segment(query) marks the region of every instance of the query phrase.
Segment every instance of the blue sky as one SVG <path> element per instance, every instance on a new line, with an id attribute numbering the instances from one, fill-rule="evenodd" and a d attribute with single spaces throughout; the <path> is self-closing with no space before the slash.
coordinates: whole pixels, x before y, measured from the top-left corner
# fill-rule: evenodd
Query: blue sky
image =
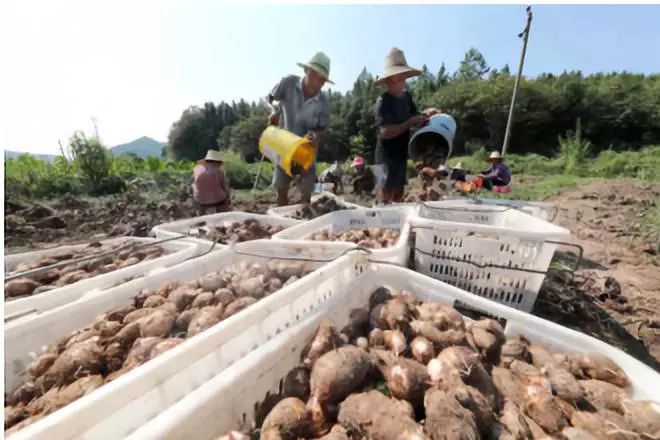
<path id="1" fill-rule="evenodd" d="M 57 140 L 64 142 L 75 129 L 92 130 L 91 116 L 97 117 L 102 140 L 110 146 L 146 135 L 165 141 L 170 126 L 185 107 L 210 100 L 257 99 L 265 94 L 282 75 L 299 72 L 294 62 L 305 60 L 317 50 L 323 50 L 332 58 L 332 75 L 338 90 L 346 91 L 364 66 L 375 75 L 381 70 L 385 53 L 394 45 L 404 50 L 410 64 L 419 68 L 423 63 L 436 72 L 443 60 L 450 72 L 456 69 L 466 50 L 473 46 L 481 51 L 490 65 L 499 68 L 507 62 L 515 72 L 522 42 L 517 37 L 525 22 L 524 6 L 383 5 L 379 6 L 232 5 L 206 1 L 131 2 L 127 0 L 101 3 L 72 0 L 50 2 L 10 1 L 1 24 L 9 68 L 1 73 L 0 82 L 5 89 L 1 117 L 0 144 L 5 148 L 44 153 L 57 153 Z M 632 6 L 606 5 L 536 5 L 525 67 L 525 75 L 579 69 L 586 73 L 605 71 L 660 72 L 660 5 Z"/>

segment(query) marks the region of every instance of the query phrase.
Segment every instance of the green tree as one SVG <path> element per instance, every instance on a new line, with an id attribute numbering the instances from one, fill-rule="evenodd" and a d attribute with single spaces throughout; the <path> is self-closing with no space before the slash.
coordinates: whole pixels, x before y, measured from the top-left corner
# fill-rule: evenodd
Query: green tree
<path id="1" fill-rule="evenodd" d="M 94 192 L 104 191 L 104 186 L 109 178 L 112 165 L 112 159 L 108 150 L 101 144 L 97 138 L 88 139 L 83 132 L 78 131 L 70 138 L 69 145 L 69 151 L 79 172 L 88 180 Z"/>
<path id="2" fill-rule="evenodd" d="M 455 79 L 459 81 L 473 81 L 484 78 L 484 76 L 490 69 L 484 57 L 477 49 L 472 47 L 466 53 L 463 60 L 461 61 L 458 69 L 455 75 Z"/>

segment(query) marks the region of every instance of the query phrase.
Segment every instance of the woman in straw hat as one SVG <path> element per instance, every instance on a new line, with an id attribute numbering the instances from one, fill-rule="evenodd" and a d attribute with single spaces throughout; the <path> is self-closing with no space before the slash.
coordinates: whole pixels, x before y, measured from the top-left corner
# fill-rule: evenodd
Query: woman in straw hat
<path id="1" fill-rule="evenodd" d="M 229 210 L 231 206 L 230 188 L 223 169 L 223 161 L 218 151 L 209 149 L 204 159 L 200 160 L 193 170 L 194 179 L 193 188 L 193 196 L 198 208 L 199 215 L 204 215 L 208 213 L 224 212 Z"/>
<path id="2" fill-rule="evenodd" d="M 328 127 L 330 118 L 329 108 L 325 97 L 320 91 L 326 82 L 333 84 L 329 79 L 330 67 L 330 59 L 322 52 L 318 52 L 306 63 L 298 63 L 304 70 L 304 77 L 293 75 L 285 76 L 280 81 L 266 97 L 268 103 L 272 105 L 273 101 L 279 101 L 277 108 L 274 107 L 268 121 L 270 125 L 279 125 L 283 128 L 299 136 L 306 136 L 318 145 L 319 139 L 319 134 Z M 275 167 L 272 185 L 278 190 L 277 202 L 280 206 L 289 204 L 288 191 L 292 178 L 285 173 L 280 167 Z M 314 163 L 311 168 L 296 178 L 296 183 L 304 202 L 309 202 L 316 180 L 316 167 Z"/>
<path id="3" fill-rule="evenodd" d="M 478 175 L 483 181 L 482 186 L 491 191 L 496 186 L 504 186 L 509 185 L 511 178 L 511 174 L 506 164 L 504 164 L 504 158 L 498 151 L 493 151 L 486 160 L 486 161 L 490 163 L 490 167 Z"/>
<path id="4" fill-rule="evenodd" d="M 410 129 L 424 127 L 433 111 L 426 115 L 419 113 L 411 95 L 406 89 L 406 79 L 420 75 L 422 71 L 408 66 L 403 52 L 397 48 L 392 48 L 385 58 L 385 68 L 382 76 L 377 79 L 376 83 L 387 86 L 387 90 L 377 100 L 375 112 L 376 122 L 379 127 L 376 150 L 376 164 L 383 163 L 385 167 L 386 175 L 380 198 L 382 203 L 402 202 L 407 176 L 408 145 L 410 138 Z"/>

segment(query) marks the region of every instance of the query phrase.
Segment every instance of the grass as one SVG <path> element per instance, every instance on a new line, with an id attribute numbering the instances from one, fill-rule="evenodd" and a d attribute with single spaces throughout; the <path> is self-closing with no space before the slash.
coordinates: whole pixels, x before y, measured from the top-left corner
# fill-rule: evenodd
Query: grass
<path id="1" fill-rule="evenodd" d="M 510 193 L 500 195 L 500 197 L 506 199 L 529 200 L 542 200 L 557 195 L 566 190 L 591 183 L 599 179 L 562 175 L 555 176 L 546 176 L 539 179 L 534 179 L 529 183 L 517 183 L 514 181 L 512 189 Z"/>

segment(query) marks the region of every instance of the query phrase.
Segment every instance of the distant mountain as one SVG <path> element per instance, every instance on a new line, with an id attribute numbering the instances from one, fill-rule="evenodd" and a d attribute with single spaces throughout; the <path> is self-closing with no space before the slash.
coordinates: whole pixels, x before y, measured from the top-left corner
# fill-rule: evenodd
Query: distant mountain
<path id="1" fill-rule="evenodd" d="M 51 162 L 59 155 L 39 154 L 35 154 L 27 152 L 21 152 L 15 151 L 5 150 L 4 155 L 5 158 L 11 158 L 15 159 L 22 155 L 29 154 L 40 160 Z"/>
<path id="2" fill-rule="evenodd" d="M 110 149 L 111 154 L 117 156 L 127 154 L 132 154 L 144 159 L 151 156 L 161 158 L 162 150 L 165 144 L 148 137 L 144 136 L 131 142 L 115 146 Z"/>

